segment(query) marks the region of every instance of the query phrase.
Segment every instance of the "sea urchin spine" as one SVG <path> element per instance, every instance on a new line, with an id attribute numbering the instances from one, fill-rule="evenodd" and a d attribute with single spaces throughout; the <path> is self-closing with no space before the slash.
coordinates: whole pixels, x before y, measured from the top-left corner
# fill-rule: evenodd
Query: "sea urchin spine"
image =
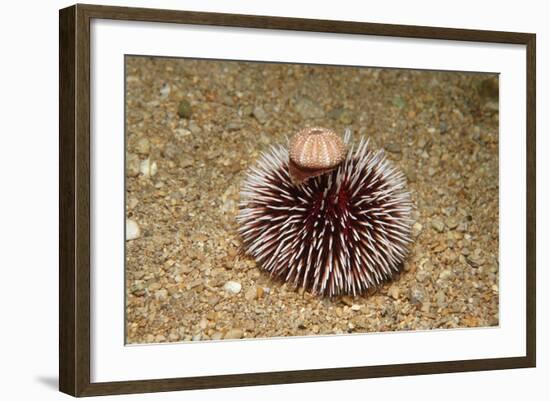
<path id="1" fill-rule="evenodd" d="M 386 160 L 382 151 L 375 152 L 369 149 L 368 140 L 362 139 L 357 146 L 349 148 L 346 158 L 336 169 L 296 185 L 289 176 L 289 154 L 285 147 L 278 145 L 263 154 L 255 166 L 251 167 L 243 184 L 238 221 L 246 250 L 272 276 L 319 295 L 330 296 L 349 294 L 357 295 L 392 278 L 400 269 L 407 254 L 411 228 L 411 198 L 407 191 L 403 174 Z"/>

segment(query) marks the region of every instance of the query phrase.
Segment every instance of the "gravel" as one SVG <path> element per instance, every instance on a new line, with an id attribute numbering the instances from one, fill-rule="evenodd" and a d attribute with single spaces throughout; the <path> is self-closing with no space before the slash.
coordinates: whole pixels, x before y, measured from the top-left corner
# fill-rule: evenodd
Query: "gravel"
<path id="1" fill-rule="evenodd" d="M 126 57 L 127 85 L 126 114 L 126 234 L 126 336 L 128 343 L 198 341 L 411 330 L 494 326 L 499 324 L 498 211 L 498 79 L 490 74 L 355 68 L 138 57 Z M 327 126 L 341 133 L 349 127 L 355 140 L 367 135 L 373 147 L 385 149 L 388 159 L 405 173 L 415 206 L 413 232 L 414 240 L 402 270 L 394 282 L 381 285 L 364 296 L 321 299 L 270 278 L 251 257 L 244 255 L 235 217 L 238 211 L 239 191 L 247 168 L 272 144 L 286 144 L 287 137 L 300 128 L 315 125 Z"/>

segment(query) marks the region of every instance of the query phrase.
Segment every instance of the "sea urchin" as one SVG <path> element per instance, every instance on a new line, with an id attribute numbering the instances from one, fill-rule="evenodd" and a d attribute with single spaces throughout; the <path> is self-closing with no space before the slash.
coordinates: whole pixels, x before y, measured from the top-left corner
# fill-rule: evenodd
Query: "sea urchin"
<path id="1" fill-rule="evenodd" d="M 276 145 L 262 155 L 256 165 L 249 169 L 241 190 L 241 200 L 237 219 L 246 250 L 272 276 L 321 296 L 358 295 L 390 279 L 399 271 L 407 254 L 411 228 L 411 198 L 406 188 L 404 175 L 387 160 L 382 151 L 372 151 L 367 140 L 361 139 L 357 145 L 348 149 L 344 159 L 336 168 L 297 184 L 289 172 L 289 152 L 284 146 Z M 349 142 L 349 130 L 343 142 Z"/>

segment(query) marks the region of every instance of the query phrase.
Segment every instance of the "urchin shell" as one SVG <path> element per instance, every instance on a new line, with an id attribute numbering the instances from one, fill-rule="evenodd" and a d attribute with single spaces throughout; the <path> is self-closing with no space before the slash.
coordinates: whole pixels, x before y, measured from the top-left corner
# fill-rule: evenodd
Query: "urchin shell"
<path id="1" fill-rule="evenodd" d="M 340 137 L 333 131 L 329 129 L 317 127 L 303 129 L 296 133 L 291 140 L 289 147 L 289 158 L 301 168 L 314 170 L 334 167 L 343 161 L 346 155 L 346 148 L 344 143 Z"/>
<path id="2" fill-rule="evenodd" d="M 382 151 L 375 152 L 369 149 L 368 140 L 362 139 L 356 148 L 349 149 L 345 160 L 336 169 L 298 185 L 294 184 L 289 175 L 289 155 L 287 149 L 280 145 L 274 146 L 262 155 L 256 165 L 251 167 L 242 186 L 238 217 L 239 229 L 247 253 L 253 256 L 260 266 L 274 277 L 322 296 L 351 295 L 361 294 L 391 278 L 400 271 L 411 241 L 411 212 L 412 204 L 403 174 L 386 159 Z"/>

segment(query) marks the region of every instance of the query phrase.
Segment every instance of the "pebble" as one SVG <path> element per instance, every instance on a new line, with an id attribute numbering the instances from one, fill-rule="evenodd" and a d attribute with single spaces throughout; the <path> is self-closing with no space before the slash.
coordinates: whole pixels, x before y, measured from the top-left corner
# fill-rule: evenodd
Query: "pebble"
<path id="1" fill-rule="evenodd" d="M 396 96 L 392 101 L 393 105 L 401 109 L 405 107 L 406 105 L 406 101 L 402 98 L 398 96 Z"/>
<path id="2" fill-rule="evenodd" d="M 155 292 L 155 299 L 159 300 L 160 301 L 164 301 L 167 299 L 168 293 L 166 289 L 161 289 Z"/>
<path id="3" fill-rule="evenodd" d="M 439 279 L 442 280 L 447 280 L 452 276 L 452 272 L 449 270 L 443 270 L 439 275 Z"/>
<path id="4" fill-rule="evenodd" d="M 221 332 L 215 332 L 211 335 L 211 338 L 212 340 L 216 340 L 217 341 L 222 339 L 223 337 L 223 333 Z"/>
<path id="5" fill-rule="evenodd" d="M 423 282 L 431 276 L 430 272 L 429 272 L 424 269 L 418 269 L 415 276 L 417 281 L 419 282 Z"/>
<path id="6" fill-rule="evenodd" d="M 240 115 L 245 117 L 252 116 L 253 110 L 254 110 L 252 106 L 251 105 L 247 105 L 240 109 Z"/>
<path id="7" fill-rule="evenodd" d="M 137 143 L 136 146 L 136 151 L 140 154 L 144 155 L 148 155 L 150 151 L 150 143 L 148 139 L 146 138 L 140 138 Z"/>
<path id="8" fill-rule="evenodd" d="M 392 298 L 397 300 L 399 297 L 399 292 L 400 294 L 399 288 L 397 285 L 393 285 L 389 288 L 388 293 Z"/>
<path id="9" fill-rule="evenodd" d="M 474 254 L 473 255 L 469 255 L 466 257 L 466 261 L 473 267 L 478 267 L 484 264 L 485 260 L 482 256 Z"/>
<path id="10" fill-rule="evenodd" d="M 255 320 L 247 320 L 244 324 L 244 329 L 248 331 L 253 331 L 255 329 L 256 325 L 254 321 Z"/>
<path id="11" fill-rule="evenodd" d="M 307 328 L 304 319 L 299 318 L 295 323 L 296 327 L 301 330 L 303 330 Z"/>
<path id="12" fill-rule="evenodd" d="M 145 295 L 144 286 L 142 282 L 140 281 L 133 283 L 130 289 L 133 295 L 138 296 L 143 296 Z"/>
<path id="13" fill-rule="evenodd" d="M 355 304 L 354 303 L 351 307 L 351 310 L 354 311 L 359 311 L 361 309 L 361 305 Z"/>
<path id="14" fill-rule="evenodd" d="M 156 162 L 151 162 L 150 159 L 146 159 L 140 162 L 140 170 L 141 174 L 145 177 L 150 177 L 156 175 L 156 174 L 158 170 Z"/>
<path id="15" fill-rule="evenodd" d="M 160 95 L 161 99 L 164 99 L 168 97 L 171 91 L 171 89 L 170 85 L 165 83 L 162 87 L 160 91 Z"/>
<path id="16" fill-rule="evenodd" d="M 253 115 L 259 123 L 264 124 L 266 123 L 268 118 L 267 114 L 264 109 L 260 106 L 256 106 L 253 110 Z"/>
<path id="17" fill-rule="evenodd" d="M 431 308 L 431 303 L 428 301 L 427 301 L 422 304 L 421 311 L 425 313 L 429 313 Z"/>
<path id="18" fill-rule="evenodd" d="M 167 142 L 169 143 L 166 143 L 162 152 L 162 155 L 171 160 L 177 159 L 180 153 L 180 151 L 177 145 L 172 142 Z"/>
<path id="19" fill-rule="evenodd" d="M 484 106 L 485 109 L 491 111 L 498 112 L 499 108 L 499 103 L 495 101 L 488 101 L 490 102 L 486 102 Z"/>
<path id="20" fill-rule="evenodd" d="M 242 338 L 244 334 L 242 329 L 235 328 L 230 330 L 225 334 L 224 339 L 238 339 Z"/>
<path id="21" fill-rule="evenodd" d="M 239 282 L 233 281 L 229 281 L 225 283 L 224 287 L 223 287 L 225 291 L 231 294 L 238 294 L 241 290 L 242 286 Z"/>
<path id="22" fill-rule="evenodd" d="M 235 103 L 234 102 L 233 98 L 230 96 L 224 96 L 223 100 L 223 104 L 225 104 L 227 106 L 234 106 Z"/>
<path id="23" fill-rule="evenodd" d="M 137 198 L 133 198 L 133 197 L 128 199 L 127 204 L 128 209 L 133 210 L 138 204 L 139 203 Z"/>
<path id="24" fill-rule="evenodd" d="M 226 125 L 226 129 L 229 131 L 235 131 L 239 130 L 243 128 L 243 124 L 242 124 L 238 122 L 231 122 Z"/>
<path id="25" fill-rule="evenodd" d="M 131 176 L 135 176 L 139 175 L 140 171 L 140 160 L 138 156 L 134 154 L 130 153 L 126 153 L 126 171 L 127 175 Z"/>
<path id="26" fill-rule="evenodd" d="M 353 304 L 353 298 L 349 296 L 342 296 L 341 299 L 342 303 L 346 304 L 344 305 L 352 306 Z"/>
<path id="27" fill-rule="evenodd" d="M 445 229 L 445 224 L 440 220 L 436 218 L 431 220 L 431 225 L 437 232 L 442 233 Z"/>
<path id="28" fill-rule="evenodd" d="M 432 251 L 435 253 L 440 253 L 444 251 L 448 248 L 447 244 L 444 242 L 442 241 L 438 243 L 432 248 Z"/>
<path id="29" fill-rule="evenodd" d="M 181 100 L 178 106 L 178 116 L 181 118 L 189 119 L 190 118 L 192 114 L 192 110 L 191 105 L 187 100 Z"/>
<path id="30" fill-rule="evenodd" d="M 423 227 L 423 225 L 417 222 L 413 224 L 412 230 L 412 234 L 414 238 L 416 238 L 421 234 Z"/>
<path id="31" fill-rule="evenodd" d="M 194 165 L 194 160 L 193 158 L 188 156 L 185 156 L 181 158 L 180 157 L 179 164 L 181 168 L 186 168 Z"/>
<path id="32" fill-rule="evenodd" d="M 150 176 L 155 176 L 157 174 L 158 170 L 158 166 L 156 162 L 152 162 L 150 165 L 150 169 L 149 170 Z M 160 182 L 156 184 L 163 184 Z"/>
<path id="33" fill-rule="evenodd" d="M 250 301 L 254 300 L 257 296 L 257 291 L 255 287 L 250 287 L 245 293 L 245 299 L 249 301 Z"/>
<path id="34" fill-rule="evenodd" d="M 423 290 L 418 287 L 411 287 L 409 295 L 409 299 L 410 303 L 414 305 L 423 303 L 424 297 L 425 299 L 425 294 Z"/>
<path id="35" fill-rule="evenodd" d="M 190 121 L 188 125 L 188 127 L 191 133 L 195 135 L 199 134 L 202 132 L 202 128 L 197 125 L 195 121 Z"/>
<path id="36" fill-rule="evenodd" d="M 309 119 L 317 119 L 325 117 L 325 113 L 321 106 L 319 105 L 311 99 L 307 97 L 299 97 L 296 102 L 295 106 L 295 110 L 300 114 L 302 118 Z"/>
<path id="37" fill-rule="evenodd" d="M 458 227 L 459 224 L 457 220 L 453 218 L 450 218 L 446 220 L 446 224 L 449 229 L 453 230 Z"/>
<path id="38" fill-rule="evenodd" d="M 137 222 L 131 219 L 126 219 L 126 240 L 133 240 L 139 238 L 141 233 L 138 225 Z"/>
<path id="39" fill-rule="evenodd" d="M 389 142 L 385 147 L 385 148 L 388 152 L 395 153 L 401 153 L 402 150 L 400 145 L 399 144 L 394 142 Z"/>
<path id="40" fill-rule="evenodd" d="M 347 125 L 352 124 L 355 118 L 354 113 L 350 110 L 349 110 L 342 108 L 338 108 L 333 110 L 329 113 L 328 117 L 339 121 L 342 124 Z"/>
<path id="41" fill-rule="evenodd" d="M 339 119 L 339 122 L 345 125 L 349 125 L 353 123 L 355 118 L 355 117 L 352 111 L 348 110 L 344 110 L 340 115 L 338 121 Z"/>
<path id="42" fill-rule="evenodd" d="M 176 130 L 175 128 L 174 134 L 175 138 L 179 140 L 184 141 L 186 138 L 187 137 L 191 135 L 191 131 L 185 128 L 177 128 Z"/>
<path id="43" fill-rule="evenodd" d="M 201 286 L 203 284 L 203 280 L 199 278 L 199 279 L 194 280 L 190 282 L 187 284 L 187 288 L 190 289 Z"/>
<path id="44" fill-rule="evenodd" d="M 446 296 L 444 292 L 440 290 L 440 291 L 437 292 L 435 298 L 436 302 L 439 307 L 442 307 L 446 305 Z"/>

